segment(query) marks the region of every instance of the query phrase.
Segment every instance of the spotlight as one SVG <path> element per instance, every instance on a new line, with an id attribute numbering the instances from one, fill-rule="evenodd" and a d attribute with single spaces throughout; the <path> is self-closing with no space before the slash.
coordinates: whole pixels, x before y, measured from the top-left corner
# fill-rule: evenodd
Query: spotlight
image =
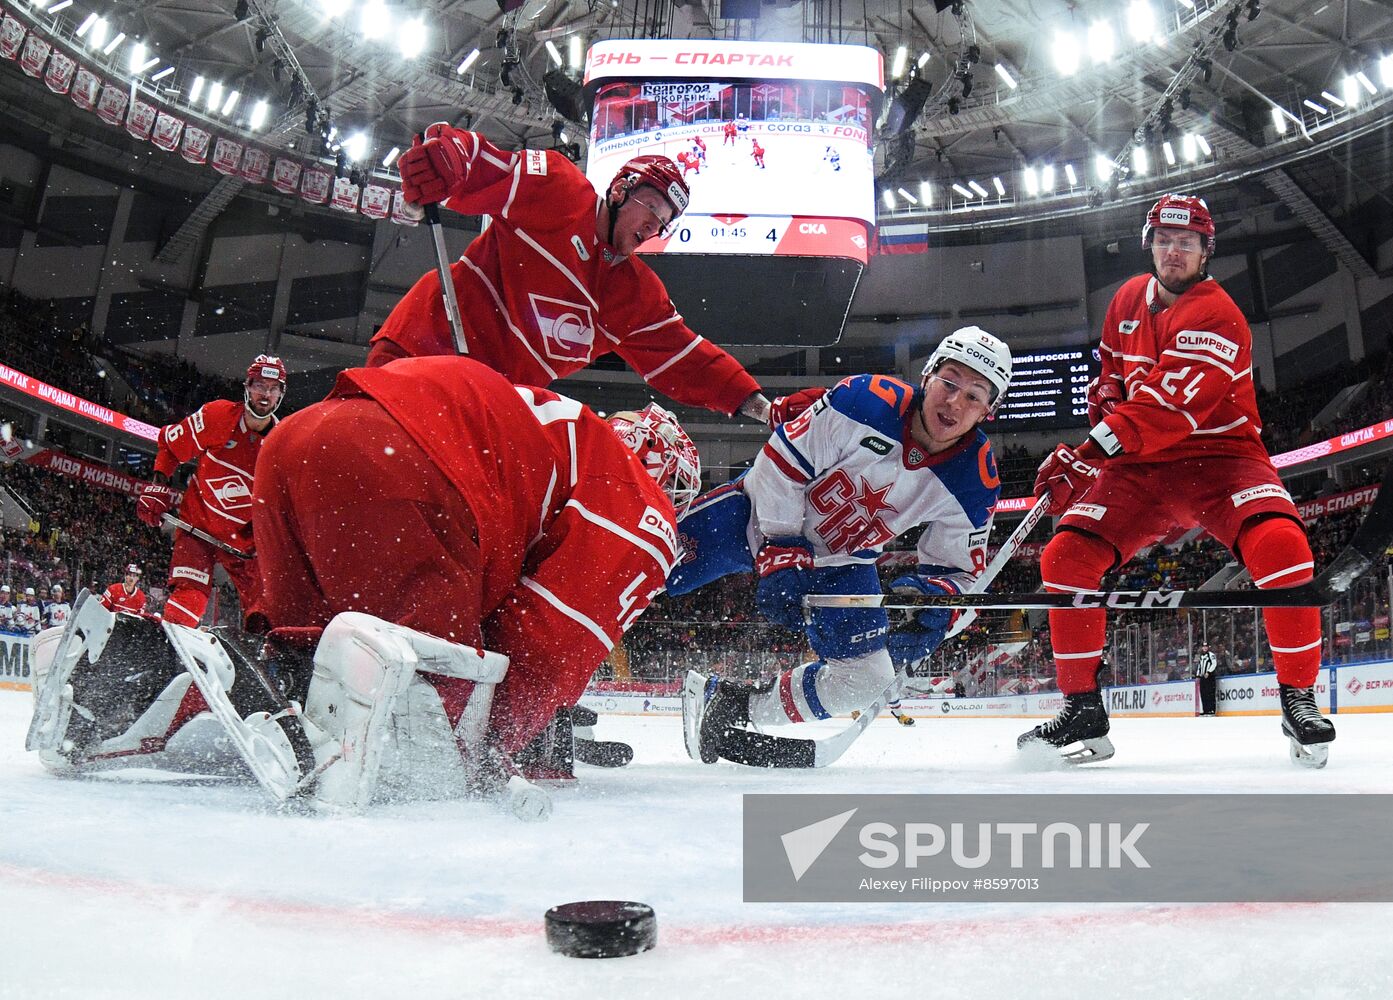
<path id="1" fill-rule="evenodd" d="M 1181 90 L 1179 94 L 1181 110 L 1186 111 L 1190 110 L 1192 99 L 1192 91 L 1187 87 Z"/>
<path id="2" fill-rule="evenodd" d="M 1222 42 L 1226 51 L 1231 52 L 1235 50 L 1237 43 L 1237 37 L 1236 26 L 1230 24 L 1225 30 L 1222 37 Z"/>
<path id="3" fill-rule="evenodd" d="M 543 75 L 543 90 L 548 101 L 556 112 L 564 119 L 577 122 L 588 121 L 588 116 L 584 93 L 580 84 L 563 70 L 553 68 Z"/>
<path id="4" fill-rule="evenodd" d="M 969 65 L 975 65 L 980 61 L 981 53 L 980 47 L 976 44 L 971 44 L 966 48 L 965 59 Z"/>
<path id="5" fill-rule="evenodd" d="M 256 32 L 254 38 L 254 45 L 255 51 L 259 54 L 263 53 L 265 48 L 266 43 L 271 33 L 269 29 L 263 27 Z"/>
<path id="6" fill-rule="evenodd" d="M 278 58 L 273 61 L 272 70 L 273 80 L 278 83 L 281 82 L 284 67 L 284 63 Z"/>
<path id="7" fill-rule="evenodd" d="M 510 31 L 506 28 L 500 28 L 496 35 L 496 48 L 501 49 L 506 49 L 510 38 Z"/>
<path id="8" fill-rule="evenodd" d="M 234 17 L 239 22 L 247 20 L 250 16 L 250 6 L 248 0 L 237 0 L 234 10 Z"/>
<path id="9" fill-rule="evenodd" d="M 500 81 L 505 88 L 513 88 L 512 72 L 518 67 L 519 63 L 518 59 L 505 58 L 502 63 L 500 74 Z"/>
<path id="10" fill-rule="evenodd" d="M 949 113 L 955 116 L 961 113 L 961 105 L 959 99 L 956 97 L 950 97 L 947 102 Z"/>
<path id="11" fill-rule="evenodd" d="M 522 88 L 518 87 L 512 90 L 512 103 L 516 106 L 521 104 L 524 97 L 524 92 Z"/>
<path id="12" fill-rule="evenodd" d="M 1260 0 L 1249 0 L 1246 12 L 1248 22 L 1256 19 L 1262 10 Z"/>
<path id="13" fill-rule="evenodd" d="M 1212 80 L 1213 70 L 1213 64 L 1210 59 L 1197 53 L 1194 58 L 1196 66 L 1201 70 L 1203 82 L 1208 85 Z"/>
<path id="14" fill-rule="evenodd" d="M 961 85 L 963 99 L 968 99 L 971 95 L 974 84 L 974 79 L 971 73 L 963 73 L 958 75 Z"/>

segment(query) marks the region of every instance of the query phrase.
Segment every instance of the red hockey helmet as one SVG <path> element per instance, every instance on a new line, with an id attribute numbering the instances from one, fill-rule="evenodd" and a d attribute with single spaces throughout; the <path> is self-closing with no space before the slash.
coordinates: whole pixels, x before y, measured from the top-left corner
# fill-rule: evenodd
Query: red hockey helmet
<path id="1" fill-rule="evenodd" d="M 675 221 L 686 209 L 690 202 L 690 191 L 677 166 L 670 158 L 655 153 L 635 156 L 623 165 L 611 181 L 609 192 L 611 197 L 618 197 L 620 206 L 634 187 L 642 185 L 651 186 L 661 194 L 671 209 L 671 221 Z"/>
<path id="2" fill-rule="evenodd" d="M 614 414 L 609 422 L 618 437 L 633 451 L 650 475 L 671 499 L 679 518 L 700 493 L 700 458 L 696 447 L 672 413 L 655 403 L 651 403 L 640 412 L 626 411 Z"/>
<path id="3" fill-rule="evenodd" d="M 247 370 L 244 389 L 244 403 L 249 412 L 258 419 L 263 419 L 275 413 L 283 400 L 287 384 L 286 366 L 279 357 L 262 354 L 256 357 Z M 274 405 L 265 412 L 259 412 L 252 404 L 250 388 L 253 380 L 262 379 L 277 382 L 282 390 Z"/>
<path id="4" fill-rule="evenodd" d="M 1142 234 L 1142 249 L 1150 249 L 1153 230 L 1158 227 L 1183 229 L 1199 233 L 1204 237 L 1206 254 L 1213 255 L 1216 245 L 1216 229 L 1207 205 L 1203 199 L 1195 196 L 1175 194 L 1166 194 L 1161 197 L 1148 212 Z"/>

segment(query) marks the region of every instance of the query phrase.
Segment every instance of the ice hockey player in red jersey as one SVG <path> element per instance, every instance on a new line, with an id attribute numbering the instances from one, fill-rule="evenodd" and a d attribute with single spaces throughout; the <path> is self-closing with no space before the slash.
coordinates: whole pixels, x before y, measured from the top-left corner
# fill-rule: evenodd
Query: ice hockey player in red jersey
<path id="1" fill-rule="evenodd" d="M 727 121 L 723 127 L 723 146 L 728 144 L 735 145 L 738 134 L 738 127 L 735 121 Z"/>
<path id="2" fill-rule="evenodd" d="M 329 398 L 288 418 L 266 444 L 257 469 L 255 527 L 265 586 L 257 624 L 274 630 L 322 628 L 343 612 L 361 612 L 453 645 L 502 653 L 509 661 L 488 716 L 497 746 L 512 755 L 547 728 L 558 709 L 574 706 L 594 670 L 661 588 L 676 558 L 675 514 L 697 496 L 700 474 L 696 450 L 671 414 L 652 403 L 642 414 L 617 415 L 608 423 L 578 402 L 542 389 L 512 386 L 503 376 L 469 358 L 427 357 L 343 372 Z M 474 689 L 472 681 L 426 672 L 437 703 L 457 735 Z"/>
<path id="3" fill-rule="evenodd" d="M 102 603 L 108 610 L 139 614 L 143 613 L 147 604 L 147 596 L 139 585 L 141 571 L 139 565 L 131 564 L 126 567 L 122 582 L 109 584 L 101 598 Z"/>
<path id="4" fill-rule="evenodd" d="M 249 551 L 252 547 L 251 527 L 253 480 L 259 449 L 276 421 L 275 415 L 286 390 L 286 368 L 279 358 L 260 354 L 247 369 L 243 401 L 214 400 L 183 420 L 160 429 L 154 479 L 138 499 L 137 514 L 144 523 L 158 527 L 174 502 L 170 476 L 187 461 L 199 462 L 179 507 L 179 518 L 237 550 Z M 214 564 L 222 565 L 235 585 L 244 610 L 254 606 L 261 587 L 256 560 L 236 557 L 183 530 L 176 531 L 169 576 L 170 595 L 164 609 L 165 621 L 196 628 L 207 608 Z"/>
<path id="5" fill-rule="evenodd" d="M 1173 526 L 1202 526 L 1237 555 L 1260 588 L 1292 587 L 1313 579 L 1313 559 L 1304 526 L 1263 445 L 1253 383 L 1251 333 L 1238 307 L 1206 270 L 1216 245 L 1214 222 L 1202 198 L 1167 194 L 1149 210 L 1141 245 L 1150 252 L 1154 271 L 1131 278 L 1116 293 L 1106 313 L 1101 344 L 1102 371 L 1089 391 L 1090 434 L 1080 446 L 1059 445 L 1040 466 L 1034 492 L 1051 497 L 1051 514 L 1063 515 L 1041 561 L 1043 582 L 1053 593 L 1097 589 L 1102 577 Z M 1095 677 L 1105 642 L 1105 610 L 1051 610 L 1050 627 L 1059 687 L 1066 704 L 1057 718 L 1021 736 L 1020 746 L 1051 744 L 1076 763 L 1113 756 L 1106 712 Z M 1336 732 L 1314 703 L 1313 688 L 1320 666 L 1321 626 L 1318 608 L 1270 608 L 1263 613 L 1280 687 L 1282 722 L 1295 762 L 1322 767 Z"/>
<path id="6" fill-rule="evenodd" d="M 682 151 L 677 154 L 677 162 L 682 166 L 682 175 L 684 180 L 688 173 L 700 173 L 700 157 L 694 152 L 690 152 Z"/>
<path id="7" fill-rule="evenodd" d="M 436 123 L 398 161 L 406 199 L 415 204 L 441 203 L 454 212 L 491 215 L 492 223 L 451 266 L 469 356 L 501 372 L 516 384 L 546 386 L 612 352 L 618 355 L 656 390 L 684 404 L 766 420 L 768 403 L 755 381 L 731 355 L 691 330 L 676 311 L 658 275 L 633 255 L 642 243 L 667 231 L 689 204 L 690 192 L 675 162 L 662 155 L 638 155 L 622 166 L 601 197 L 579 168 L 558 152 L 538 150 L 504 151 L 476 133 Z M 370 368 L 398 358 L 457 353 L 434 269 L 415 283 L 374 336 L 367 363 Z"/>
<path id="8" fill-rule="evenodd" d="M 756 165 L 762 169 L 765 167 L 764 161 L 765 149 L 759 143 L 757 137 L 752 140 L 753 144 L 752 155 Z"/>

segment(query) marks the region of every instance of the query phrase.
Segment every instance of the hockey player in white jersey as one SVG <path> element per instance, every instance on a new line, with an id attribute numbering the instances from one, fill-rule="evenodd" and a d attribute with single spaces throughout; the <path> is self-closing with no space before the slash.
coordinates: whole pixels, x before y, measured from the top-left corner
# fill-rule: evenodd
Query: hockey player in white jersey
<path id="1" fill-rule="evenodd" d="M 684 690 L 684 729 L 689 755 L 710 764 L 721 757 L 741 763 L 783 766 L 779 760 L 749 759 L 742 751 L 746 741 L 725 739 L 736 728 L 806 722 L 864 709 L 890 684 L 897 666 L 922 659 L 942 642 L 953 613 L 944 608 L 918 612 L 914 628 L 891 631 L 885 610 L 816 608 L 805 618 L 802 600 L 809 593 L 878 593 L 876 561 L 886 543 L 915 526 L 926 525 L 918 544 L 917 572 L 892 580 L 891 588 L 933 594 L 965 592 L 986 566 L 986 545 L 1000 484 L 991 445 L 978 426 L 1001 402 L 1011 379 L 1011 354 L 1003 342 L 977 327 L 968 327 L 949 334 L 929 358 L 918 387 L 882 374 L 848 377 L 800 416 L 778 427 L 746 475 L 701 497 L 679 523 L 684 555 L 666 584 L 669 594 L 682 595 L 730 573 L 755 571 L 759 611 L 772 622 L 805 630 L 817 659 L 755 686 L 690 671 Z"/>

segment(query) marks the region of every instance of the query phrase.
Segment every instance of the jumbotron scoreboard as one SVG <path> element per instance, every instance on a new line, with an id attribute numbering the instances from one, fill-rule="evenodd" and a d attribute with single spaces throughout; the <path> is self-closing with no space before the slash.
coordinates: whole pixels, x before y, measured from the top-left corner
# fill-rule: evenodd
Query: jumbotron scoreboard
<path id="1" fill-rule="evenodd" d="M 988 426 L 989 433 L 1064 428 L 1087 425 L 1087 387 L 1101 368 L 1089 347 L 1042 350 L 1015 354 L 1013 361 L 1013 374 L 1010 389 L 992 424 Z"/>

